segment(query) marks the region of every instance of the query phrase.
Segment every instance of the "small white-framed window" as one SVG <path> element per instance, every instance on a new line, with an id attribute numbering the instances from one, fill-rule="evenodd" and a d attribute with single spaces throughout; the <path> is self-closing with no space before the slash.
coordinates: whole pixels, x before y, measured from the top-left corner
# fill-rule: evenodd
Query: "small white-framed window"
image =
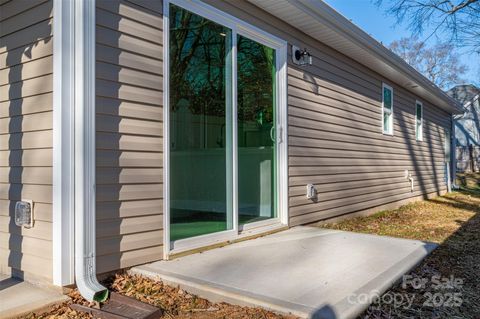
<path id="1" fill-rule="evenodd" d="M 415 130 L 416 140 L 419 141 L 423 141 L 423 103 L 417 100 L 415 106 Z"/>
<path id="2" fill-rule="evenodd" d="M 393 135 L 393 88 L 383 82 L 382 87 L 382 128 L 383 134 Z"/>

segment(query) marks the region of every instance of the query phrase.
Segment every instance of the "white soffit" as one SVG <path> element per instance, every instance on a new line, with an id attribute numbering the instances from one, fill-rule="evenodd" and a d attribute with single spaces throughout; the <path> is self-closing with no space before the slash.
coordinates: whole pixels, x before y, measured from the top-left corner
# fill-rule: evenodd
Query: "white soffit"
<path id="1" fill-rule="evenodd" d="M 405 88 L 416 95 L 445 110 L 450 113 L 462 113 L 462 106 L 447 95 L 439 88 L 399 57 L 336 11 L 324 2 L 319 0 L 247 0 L 251 3 L 288 23 L 308 35 L 346 55 Z"/>

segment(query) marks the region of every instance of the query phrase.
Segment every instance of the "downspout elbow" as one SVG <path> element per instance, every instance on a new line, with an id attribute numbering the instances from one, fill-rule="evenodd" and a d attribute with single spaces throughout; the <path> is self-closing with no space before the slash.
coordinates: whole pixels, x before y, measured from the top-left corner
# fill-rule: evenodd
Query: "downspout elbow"
<path id="1" fill-rule="evenodd" d="M 76 274 L 75 272 L 76 280 L 76 284 L 78 289 L 80 293 L 86 300 L 90 301 L 103 302 L 107 300 L 109 295 L 109 291 L 99 283 L 96 277 L 95 256 L 91 255 L 85 257 L 79 256 L 77 261 Z"/>
<path id="2" fill-rule="evenodd" d="M 96 238 L 95 185 L 94 187 L 95 174 L 93 157 L 82 157 L 83 164 L 78 165 L 76 175 L 77 184 L 75 200 L 75 224 L 77 225 L 75 229 L 75 279 L 78 290 L 86 300 L 91 301 L 103 302 L 107 300 L 109 294 L 107 289 L 100 284 L 96 277 Z"/>

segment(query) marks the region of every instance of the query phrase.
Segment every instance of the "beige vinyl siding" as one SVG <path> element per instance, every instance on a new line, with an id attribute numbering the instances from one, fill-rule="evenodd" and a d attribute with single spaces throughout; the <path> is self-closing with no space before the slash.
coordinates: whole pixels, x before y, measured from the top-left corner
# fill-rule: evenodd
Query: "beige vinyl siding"
<path id="1" fill-rule="evenodd" d="M 289 55 L 292 44 L 306 49 L 313 55 L 313 65 L 302 67 L 295 66 L 289 57 L 288 62 L 289 218 L 291 226 L 315 222 L 348 214 L 396 206 L 409 200 L 446 192 L 444 169 L 444 130 L 450 128 L 450 115 L 416 96 L 396 83 L 392 82 L 331 48 L 309 37 L 292 27 L 245 1 L 230 0 L 223 2 L 208 0 L 208 3 L 289 42 Z M 393 87 L 394 119 L 393 136 L 383 135 L 381 110 L 382 82 Z M 415 99 L 422 100 L 424 107 L 424 142 L 415 141 Z M 314 182 L 319 198 L 315 201 L 308 200 L 305 195 L 305 185 Z M 410 170 L 414 179 L 414 191 L 410 192 L 410 184 L 404 176 L 406 169 Z"/>
<path id="2" fill-rule="evenodd" d="M 449 115 L 425 102 L 425 142 L 417 142 L 414 133 L 415 128 L 414 115 L 415 97 L 394 84 L 394 137 L 383 135 L 381 131 L 381 113 L 367 111 L 380 111 L 381 91 L 381 81 L 380 77 L 376 90 L 365 90 L 363 97 L 371 98 L 370 105 L 361 103 L 366 109 L 359 112 L 344 110 L 355 106 L 355 102 L 342 104 L 329 98 L 329 92 L 337 87 L 322 79 L 323 73 L 310 74 L 310 81 L 303 81 L 305 85 L 298 84 L 297 90 L 289 90 L 289 160 L 290 192 L 289 200 L 291 225 L 307 223 L 359 211 L 429 193 L 440 193 L 445 191 L 444 174 L 444 128 L 449 126 Z M 317 202 L 307 201 L 301 191 L 305 184 L 311 182 L 315 183 L 319 192 Z M 301 81 L 305 73 L 291 67 L 289 69 L 289 87 Z M 408 182 L 404 176 L 404 169 L 410 170 L 415 181 L 413 193 Z M 376 178 L 377 172 L 387 172 L 392 174 L 385 178 Z M 356 93 L 343 92 L 355 98 Z M 348 174 L 350 179 L 343 178 L 342 174 Z M 363 183 L 350 184 L 355 180 Z M 324 92 L 316 93 L 317 89 Z"/>
<path id="3" fill-rule="evenodd" d="M 163 255 L 163 172 L 162 167 L 163 131 L 162 118 L 163 106 L 162 51 L 162 3 L 158 1 L 97 0 L 96 20 L 96 100 L 97 114 L 96 121 L 97 173 L 97 271 L 101 273 L 161 259 Z"/>
<path id="4" fill-rule="evenodd" d="M 291 226 L 314 222 L 342 215 L 375 210 L 444 192 L 444 130 L 450 126 L 449 114 L 424 101 L 424 142 L 415 141 L 415 96 L 407 90 L 319 42 L 245 1 L 221 1 L 207 0 L 206 2 L 220 9 L 300 47 L 306 47 L 313 56 L 314 66 L 297 67 L 288 60 L 289 217 Z M 97 235 L 98 272 L 104 272 L 156 260 L 162 259 L 163 213 L 163 139 L 162 100 L 163 96 L 162 33 L 162 1 L 128 0 L 119 1 L 97 0 L 96 54 L 97 126 Z M 382 81 L 394 89 L 394 136 L 382 135 L 381 110 Z M 318 191 L 318 200 L 314 202 L 305 199 L 305 187 L 306 183 L 314 183 Z M 409 183 L 404 176 L 404 169 L 409 169 L 415 181 L 415 190 L 411 193 Z"/>
<path id="5" fill-rule="evenodd" d="M 0 272 L 15 275 L 27 279 L 51 283 L 52 277 L 52 91 L 52 71 L 52 11 L 53 5 L 51 0 L 11 0 L 0 3 Z M 21 199 L 30 199 L 34 201 L 35 209 L 35 223 L 33 228 L 29 229 L 17 227 L 14 222 L 14 210 L 15 202 Z"/>

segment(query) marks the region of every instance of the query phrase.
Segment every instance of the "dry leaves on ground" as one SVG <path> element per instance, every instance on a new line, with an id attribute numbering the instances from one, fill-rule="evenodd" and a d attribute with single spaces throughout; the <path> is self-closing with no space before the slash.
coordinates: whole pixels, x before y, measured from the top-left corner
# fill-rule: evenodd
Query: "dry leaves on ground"
<path id="1" fill-rule="evenodd" d="M 120 272 L 106 280 L 103 284 L 113 291 L 136 299 L 149 304 L 153 305 L 162 309 L 164 313 L 162 318 L 187 319 L 218 319 L 222 318 L 243 319 L 294 319 L 294 316 L 285 316 L 273 313 L 260 308 L 254 308 L 237 306 L 224 303 L 212 303 L 207 300 L 188 293 L 180 288 L 167 285 L 160 281 L 155 281 L 141 276 L 131 275 L 125 272 Z M 73 290 L 69 295 L 73 301 L 55 307 L 48 313 L 41 315 L 32 314 L 25 318 L 32 319 L 51 319 L 55 318 L 68 319 L 78 318 L 82 319 L 93 318 L 90 316 L 76 311 L 70 308 L 71 303 L 77 303 L 85 305 L 96 306 L 94 303 L 89 303 L 83 299 L 77 290 Z"/>

